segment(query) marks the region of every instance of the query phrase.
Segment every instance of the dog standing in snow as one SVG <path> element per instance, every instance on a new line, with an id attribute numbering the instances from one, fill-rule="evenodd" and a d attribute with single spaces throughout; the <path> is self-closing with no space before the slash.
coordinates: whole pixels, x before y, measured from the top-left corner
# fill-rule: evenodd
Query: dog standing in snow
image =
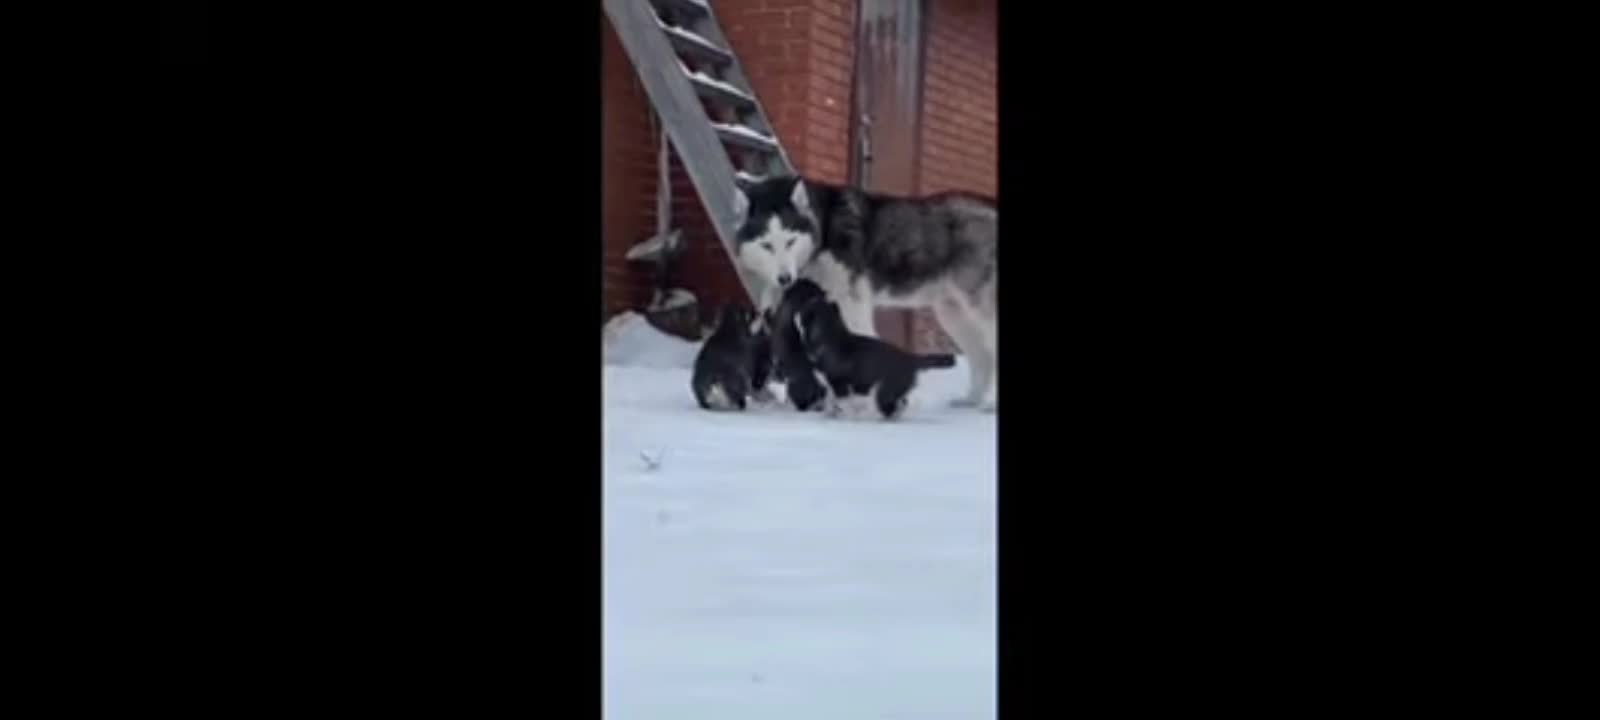
<path id="1" fill-rule="evenodd" d="M 748 397 L 753 393 L 757 340 L 752 333 L 753 310 L 742 305 L 732 304 L 722 308 L 717 327 L 703 344 L 696 358 L 691 383 L 691 388 L 701 408 L 711 410 L 745 410 Z"/>
<path id="2" fill-rule="evenodd" d="M 954 356 L 947 354 L 920 355 L 909 353 L 876 338 L 852 333 L 845 323 L 838 304 L 824 299 L 812 301 L 800 311 L 797 324 L 808 355 L 825 377 L 832 392 L 830 413 L 837 414 L 840 403 L 859 397 L 872 397 L 883 419 L 896 419 L 908 404 L 908 396 L 916 382 L 918 372 L 925 369 L 951 367 L 955 364 Z"/>

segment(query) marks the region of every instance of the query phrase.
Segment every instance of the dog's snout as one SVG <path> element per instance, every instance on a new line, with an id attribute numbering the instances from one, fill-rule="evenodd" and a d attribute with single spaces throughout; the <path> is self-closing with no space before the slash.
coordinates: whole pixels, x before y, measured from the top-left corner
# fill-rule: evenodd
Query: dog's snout
<path id="1" fill-rule="evenodd" d="M 788 273 L 781 273 L 777 279 L 781 287 L 787 287 L 792 283 L 793 279 L 792 275 Z"/>

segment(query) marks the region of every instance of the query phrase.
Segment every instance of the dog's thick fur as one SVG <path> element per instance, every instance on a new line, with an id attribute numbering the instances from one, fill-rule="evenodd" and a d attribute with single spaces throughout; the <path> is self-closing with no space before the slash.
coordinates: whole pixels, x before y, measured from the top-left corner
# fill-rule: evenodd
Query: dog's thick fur
<path id="1" fill-rule="evenodd" d="M 789 401 L 800 411 L 820 409 L 827 392 L 806 351 L 796 321 L 798 312 L 813 301 L 825 300 L 825 293 L 817 284 L 807 279 L 801 279 L 794 282 L 785 290 L 779 306 L 767 312 L 768 324 L 771 335 L 771 348 L 774 376 L 784 381 Z"/>
<path id="2" fill-rule="evenodd" d="M 846 323 L 854 334 L 876 337 L 873 321 L 875 307 L 930 308 L 967 359 L 972 373 L 968 392 L 957 404 L 998 408 L 997 244 L 998 240 L 998 207 L 994 203 L 969 195 L 951 193 L 923 198 L 897 198 L 791 177 L 769 178 L 738 192 L 734 200 L 740 223 L 735 243 L 739 263 L 766 284 L 761 301 L 763 309 L 777 305 L 781 289 L 802 276 L 814 280 L 839 307 Z"/>
<path id="3" fill-rule="evenodd" d="M 847 326 L 837 303 L 817 299 L 800 311 L 797 324 L 808 355 L 825 377 L 832 392 L 832 402 L 838 403 L 855 396 L 871 396 L 884 419 L 894 419 L 904 410 L 920 370 L 954 366 L 954 357 L 948 354 L 920 355 L 909 353 L 876 338 L 852 333 Z"/>
<path id="4" fill-rule="evenodd" d="M 691 388 L 701 408 L 711 410 L 744 410 L 753 389 L 753 375 L 756 344 L 750 328 L 754 315 L 752 310 L 742 305 L 728 305 L 721 311 L 717 327 L 703 344 L 696 358 L 691 383 Z"/>

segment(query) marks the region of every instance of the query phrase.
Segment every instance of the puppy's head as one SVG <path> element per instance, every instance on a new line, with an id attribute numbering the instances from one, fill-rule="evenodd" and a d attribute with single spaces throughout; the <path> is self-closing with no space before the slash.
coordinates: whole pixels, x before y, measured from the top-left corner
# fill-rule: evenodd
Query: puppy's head
<path id="1" fill-rule="evenodd" d="M 738 303 L 730 303 L 723 306 L 719 313 L 719 321 L 718 326 L 726 332 L 733 332 L 742 337 L 750 335 L 753 321 L 755 317 L 754 313 L 748 306 Z"/>
<path id="2" fill-rule="evenodd" d="M 815 282 L 806 278 L 800 278 L 789 285 L 783 295 L 782 304 L 794 308 L 802 306 L 813 300 L 826 297 L 825 291 Z"/>
<path id="3" fill-rule="evenodd" d="M 846 331 L 839 305 L 820 296 L 807 302 L 796 312 L 795 322 L 802 344 L 806 347 L 808 355 L 815 358 L 817 349 L 825 345 L 835 342 Z"/>

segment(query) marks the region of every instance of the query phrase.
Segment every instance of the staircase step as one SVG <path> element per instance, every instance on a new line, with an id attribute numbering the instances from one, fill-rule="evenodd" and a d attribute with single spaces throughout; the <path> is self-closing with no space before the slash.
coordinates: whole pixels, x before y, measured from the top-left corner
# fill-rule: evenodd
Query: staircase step
<path id="1" fill-rule="evenodd" d="M 724 142 L 738 147 L 765 152 L 776 152 L 778 148 L 776 141 L 770 136 L 742 125 L 735 125 L 713 122 L 711 125 L 720 139 Z"/>
<path id="2" fill-rule="evenodd" d="M 732 53 L 697 34 L 662 22 L 658 18 L 657 22 L 666 33 L 668 39 L 675 51 L 685 56 L 708 63 L 720 69 L 732 63 L 733 58 Z"/>
<path id="3" fill-rule="evenodd" d="M 697 20 L 704 17 L 708 16 L 710 12 L 709 7 L 703 0 L 652 0 L 652 3 L 659 7 L 663 7 L 683 16 Z"/>
<path id="4" fill-rule="evenodd" d="M 684 67 L 683 69 L 697 95 L 708 102 L 731 107 L 741 113 L 751 112 L 757 108 L 753 98 L 742 90 L 728 83 Z"/>

